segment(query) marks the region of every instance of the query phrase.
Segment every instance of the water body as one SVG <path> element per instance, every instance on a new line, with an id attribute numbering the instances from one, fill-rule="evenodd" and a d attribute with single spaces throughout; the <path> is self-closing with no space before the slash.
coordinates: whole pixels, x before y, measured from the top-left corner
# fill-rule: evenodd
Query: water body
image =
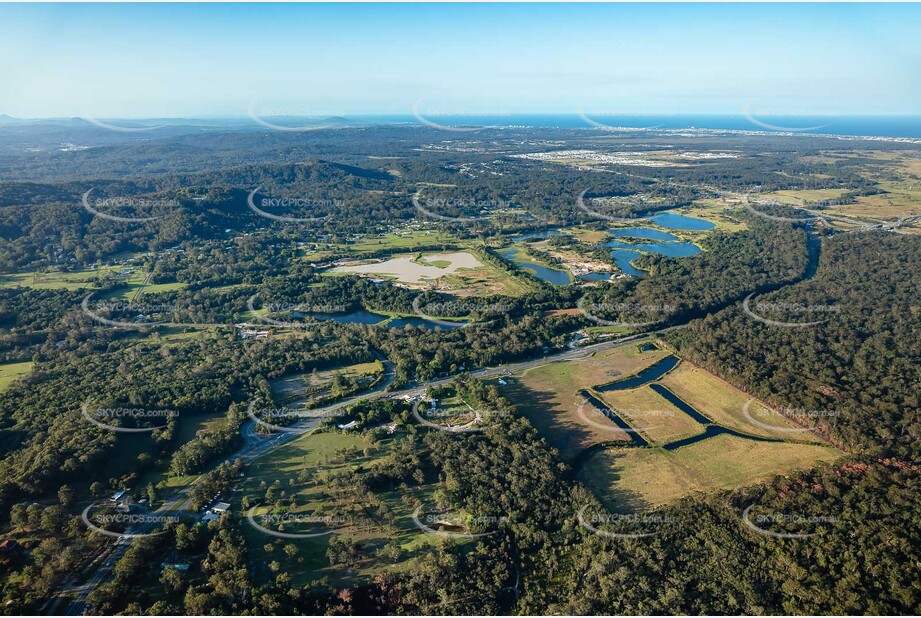
<path id="1" fill-rule="evenodd" d="M 647 273 L 636 268 L 629 262 L 642 256 L 642 252 L 628 249 L 613 249 L 611 253 L 616 264 L 624 274 L 632 276 L 643 276 Z"/>
<path id="2" fill-rule="evenodd" d="M 705 431 L 700 434 L 666 444 L 663 448 L 670 451 L 711 438 L 718 435 L 726 434 L 750 440 L 762 442 L 784 442 L 780 439 L 768 438 L 741 433 L 731 429 L 718 425 L 711 424 L 706 426 Z"/>
<path id="3" fill-rule="evenodd" d="M 666 232 L 646 227 L 633 227 L 629 228 L 613 229 L 607 231 L 612 237 L 628 237 L 653 240 L 666 241 L 678 241 L 679 238 Z"/>
<path id="4" fill-rule="evenodd" d="M 669 229 L 699 231 L 709 230 L 714 228 L 715 224 L 705 220 L 672 212 L 665 212 L 644 218 L 652 221 L 658 225 Z"/>
<path id="5" fill-rule="evenodd" d="M 603 246 L 618 249 L 640 250 L 652 253 L 655 253 L 669 257 L 686 257 L 698 254 L 702 250 L 696 245 L 689 242 L 666 242 L 629 244 L 616 240 L 605 242 Z"/>
<path id="6" fill-rule="evenodd" d="M 669 355 L 661 360 L 631 377 L 610 383 L 602 386 L 596 387 L 597 391 L 603 392 L 636 388 L 657 380 L 663 376 L 681 362 L 679 358 L 673 355 Z"/>
<path id="7" fill-rule="evenodd" d="M 514 265 L 527 271 L 544 281 L 552 284 L 561 286 L 570 284 L 572 281 L 572 276 L 567 271 L 557 270 L 520 258 L 520 250 L 514 247 L 500 250 L 497 253 L 504 258 L 514 263 Z"/>
<path id="8" fill-rule="evenodd" d="M 459 322 L 450 325 L 431 322 L 420 317 L 411 316 L 409 317 L 403 317 L 395 318 L 388 323 L 388 327 L 395 328 L 402 328 L 408 325 L 431 330 L 453 330 L 464 326 L 467 322 Z"/>
<path id="9" fill-rule="evenodd" d="M 863 135 L 887 137 L 921 137 L 921 116 L 788 116 L 761 115 L 755 110 L 752 115 L 760 121 L 779 126 L 795 128 L 822 127 L 811 131 L 804 131 L 800 135 L 819 134 L 842 135 Z M 592 111 L 587 109 L 584 113 L 594 121 L 613 127 L 655 127 L 659 129 L 704 129 L 756 131 L 767 133 L 775 133 L 756 124 L 740 113 L 732 115 L 629 115 L 605 114 L 603 110 Z M 463 126 L 536 127 L 581 128 L 598 131 L 576 114 L 505 114 L 483 115 L 431 115 L 422 110 L 423 116 L 432 121 L 448 125 Z M 409 115 L 350 116 L 348 120 L 376 123 L 421 124 L 418 119 Z"/>
<path id="10" fill-rule="evenodd" d="M 557 229 L 550 229 L 548 230 L 543 230 L 516 235 L 512 237 L 515 241 L 545 240 L 549 238 L 563 235 L 563 233 Z"/>
<path id="11" fill-rule="evenodd" d="M 706 425 L 712 424 L 714 422 L 702 414 L 693 407 L 681 399 L 666 387 L 658 383 L 654 383 L 649 385 L 651 389 L 660 395 L 676 407 L 687 414 L 696 421 L 701 424 Z"/>
<path id="12" fill-rule="evenodd" d="M 579 275 L 579 279 L 585 280 L 596 281 L 610 281 L 614 277 L 614 273 L 589 273 L 587 274 Z"/>
<path id="13" fill-rule="evenodd" d="M 602 402 L 586 390 L 582 389 L 579 393 L 585 398 L 596 408 L 600 411 L 608 418 L 614 422 L 618 427 L 624 430 L 632 439 L 637 446 L 645 447 L 648 446 L 648 442 L 636 432 L 617 414 Z"/>
<path id="14" fill-rule="evenodd" d="M 370 312 L 363 309 L 350 313 L 314 313 L 309 316 L 322 321 L 333 321 L 345 323 L 377 324 L 387 319 L 387 316 Z"/>
<path id="15" fill-rule="evenodd" d="M 640 346 L 640 351 L 646 352 L 647 351 L 651 351 L 657 349 L 656 345 L 652 343 L 645 343 Z"/>

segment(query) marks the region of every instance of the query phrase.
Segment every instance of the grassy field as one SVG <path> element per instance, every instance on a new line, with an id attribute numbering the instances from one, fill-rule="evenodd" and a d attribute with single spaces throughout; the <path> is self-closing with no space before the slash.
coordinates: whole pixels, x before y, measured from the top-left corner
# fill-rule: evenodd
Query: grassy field
<path id="1" fill-rule="evenodd" d="M 419 247 L 443 244 L 447 245 L 456 244 L 458 239 L 449 234 L 433 230 L 413 230 L 404 232 L 394 233 L 378 236 L 370 236 L 362 238 L 352 243 L 334 246 L 339 250 L 346 250 L 361 253 L 368 253 L 388 249 L 404 249 L 409 250 Z"/>
<path id="2" fill-rule="evenodd" d="M 627 439 L 627 435 L 614 428 L 610 430 L 593 426 L 580 417 L 579 408 L 585 400 L 579 395 L 579 390 L 608 382 L 621 375 L 632 374 L 666 356 L 667 352 L 658 349 L 641 353 L 636 344 L 628 344 L 597 353 L 588 358 L 558 363 L 554 363 L 531 369 L 519 377 L 513 378 L 507 386 L 501 388 L 501 392 L 515 404 L 520 412 L 530 420 L 551 446 L 557 448 L 564 459 L 570 459 L 587 447 L 598 443 L 618 439 Z"/>
<path id="3" fill-rule="evenodd" d="M 662 378 L 659 382 L 700 412 L 717 423 L 744 433 L 767 437 L 813 441 L 817 443 L 822 441 L 810 432 L 793 432 L 788 430 L 800 427 L 777 412 L 770 411 L 761 406 L 752 405 L 751 416 L 761 424 L 778 427 L 777 431 L 754 424 L 744 417 L 743 408 L 749 398 L 746 394 L 713 375 L 686 362 L 682 362 L 679 366 Z"/>
<path id="4" fill-rule="evenodd" d="M 0 393 L 6 391 L 12 382 L 32 372 L 33 363 L 29 361 L 25 362 L 0 364 Z"/>
<path id="5" fill-rule="evenodd" d="M 660 448 L 611 448 L 596 453 L 585 462 L 578 475 L 579 480 L 592 488 L 606 506 L 616 512 L 636 512 L 673 502 L 694 492 L 733 489 L 769 479 L 776 475 L 813 467 L 820 463 L 833 461 L 843 454 L 829 446 L 761 442 L 725 435 L 720 435 L 670 452 Z"/>
<path id="6" fill-rule="evenodd" d="M 704 428 L 685 413 L 675 407 L 646 385 L 635 389 L 597 393 L 610 408 L 614 410 L 645 438 L 651 443 L 663 444 L 678 439 L 702 433 Z"/>
<path id="7" fill-rule="evenodd" d="M 280 571 L 290 574 L 295 585 L 301 585 L 325 576 L 335 585 L 351 584 L 385 570 L 407 568 L 422 545 L 435 542 L 435 538 L 416 527 L 411 518 L 414 506 L 405 502 L 399 490 L 375 493 L 395 514 L 395 531 L 341 523 L 334 526 L 335 534 L 303 539 L 279 539 L 253 528 L 244 520 L 243 525 L 252 557 L 266 564 L 274 560 L 281 564 Z M 350 468 L 365 470 L 383 458 L 404 436 L 393 436 L 373 446 L 359 434 L 325 433 L 310 433 L 272 452 L 252 465 L 240 493 L 257 503 L 264 492 L 263 484 L 271 486 L 277 479 L 280 483 L 279 490 L 297 496 L 298 506 L 290 509 L 290 513 L 336 517 L 347 510 L 325 484 L 325 478 Z M 326 554 L 331 538 L 340 535 L 357 541 L 361 548 L 361 560 L 353 568 L 331 567 Z M 395 562 L 376 553 L 390 542 L 400 547 L 401 557 Z M 423 485 L 409 490 L 413 500 L 429 501 L 432 487 Z M 297 556 L 289 556 L 281 549 L 288 544 L 296 545 Z M 258 508 L 255 513 L 257 521 L 267 510 Z M 298 532 L 303 530 L 287 527 L 285 532 Z M 267 571 L 256 576 L 274 577 Z"/>

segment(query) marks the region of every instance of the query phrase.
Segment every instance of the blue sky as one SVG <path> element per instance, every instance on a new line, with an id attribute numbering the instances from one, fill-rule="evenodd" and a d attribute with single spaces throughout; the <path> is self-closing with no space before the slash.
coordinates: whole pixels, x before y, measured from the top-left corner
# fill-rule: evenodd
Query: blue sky
<path id="1" fill-rule="evenodd" d="M 92 116 L 99 118 L 245 116 L 251 104 L 259 115 L 409 114 L 415 103 L 426 114 L 526 113 L 530 112 L 577 113 L 666 114 L 693 113 L 738 114 L 747 105 L 758 115 L 921 114 L 921 6 L 849 4 L 400 4 L 276 4 L 90 5 L 6 4 L 0 8 L 0 112 L 19 117 Z"/>

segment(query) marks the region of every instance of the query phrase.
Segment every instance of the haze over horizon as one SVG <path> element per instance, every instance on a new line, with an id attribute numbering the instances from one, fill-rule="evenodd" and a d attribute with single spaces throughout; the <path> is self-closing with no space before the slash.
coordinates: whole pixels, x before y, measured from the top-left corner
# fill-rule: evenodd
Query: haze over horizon
<path id="1" fill-rule="evenodd" d="M 0 93 L 0 113 L 17 118 L 246 118 L 251 106 L 262 116 L 410 116 L 414 106 L 429 115 L 568 114 L 669 115 L 742 115 L 746 108 L 758 116 L 912 116 L 921 113 L 921 80 L 917 71 L 921 48 L 916 32 L 920 8 L 910 5 L 566 5 L 322 5 L 0 5 L 0 51 L 7 60 L 0 68 L 0 77 L 9 86 Z"/>

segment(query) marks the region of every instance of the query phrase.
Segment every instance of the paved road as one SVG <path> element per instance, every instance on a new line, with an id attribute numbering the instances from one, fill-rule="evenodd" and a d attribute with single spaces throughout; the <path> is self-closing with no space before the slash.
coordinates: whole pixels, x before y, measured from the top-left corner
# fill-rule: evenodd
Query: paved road
<path id="1" fill-rule="evenodd" d="M 627 344 L 654 334 L 659 334 L 687 326 L 683 324 L 676 326 L 615 339 L 547 355 L 541 358 L 471 371 L 470 375 L 480 378 L 488 378 L 554 363 L 584 358 L 596 352 Z M 331 405 L 309 411 L 319 417 L 329 416 L 334 412 L 361 401 L 369 401 L 387 397 L 398 397 L 424 394 L 430 386 L 447 385 L 457 376 L 448 376 L 397 390 L 387 391 L 395 377 L 395 371 L 391 362 L 381 359 L 385 366 L 385 378 L 373 389 Z M 303 434 L 307 429 L 293 424 L 289 429 L 302 430 L 271 434 L 257 433 L 257 423 L 248 419 L 241 429 L 244 445 L 240 450 L 228 457 L 226 461 L 240 459 L 247 464 Z M 73 616 L 84 615 L 88 607 L 87 598 L 92 591 L 107 580 L 114 566 L 131 545 L 133 538 L 119 537 L 112 546 L 97 569 L 85 584 L 71 589 L 76 595 L 67 608 L 66 615 Z M 197 478 L 155 511 L 159 515 L 187 509 L 190 489 L 198 482 Z M 134 532 L 145 532 L 146 528 L 142 527 Z"/>

